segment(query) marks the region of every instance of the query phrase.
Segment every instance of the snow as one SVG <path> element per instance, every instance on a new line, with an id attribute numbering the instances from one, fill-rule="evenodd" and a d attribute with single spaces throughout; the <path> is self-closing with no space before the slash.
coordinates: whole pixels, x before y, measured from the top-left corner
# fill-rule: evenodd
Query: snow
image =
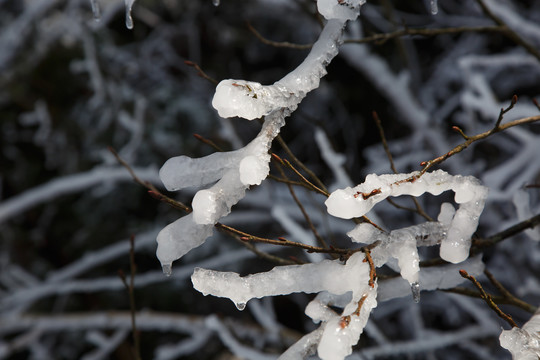
<path id="1" fill-rule="evenodd" d="M 455 194 L 455 201 L 460 205 L 448 227 L 448 233 L 441 243 L 440 255 L 444 260 L 454 263 L 459 263 L 467 258 L 471 242 L 471 237 L 478 225 L 478 221 L 487 197 L 487 188 L 481 185 L 475 177 L 453 176 L 441 170 L 438 170 L 430 173 L 426 173 L 414 181 L 403 181 L 415 176 L 419 173 L 381 175 L 371 174 L 366 177 L 365 182 L 353 188 L 348 187 L 334 191 L 325 202 L 328 213 L 334 216 L 347 219 L 363 216 L 378 203 L 390 196 L 410 195 L 419 196 L 427 192 L 437 196 L 445 191 L 452 190 Z M 447 222 L 450 210 L 446 208 L 443 217 Z M 405 255 L 408 251 L 404 251 L 400 254 Z"/>

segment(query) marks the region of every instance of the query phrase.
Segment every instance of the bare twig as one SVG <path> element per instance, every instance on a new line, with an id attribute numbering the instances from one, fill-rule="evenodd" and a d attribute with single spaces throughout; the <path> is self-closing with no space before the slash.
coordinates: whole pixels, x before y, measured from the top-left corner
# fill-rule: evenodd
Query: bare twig
<path id="1" fill-rule="evenodd" d="M 392 171 L 396 174 L 398 173 L 397 169 L 394 164 L 392 155 L 389 148 L 384 132 L 383 126 L 381 121 L 377 113 L 373 110 L 372 115 L 378 128 L 381 139 L 386 155 L 389 160 Z M 387 199 L 392 205 L 403 209 L 411 211 L 416 212 L 422 216 L 429 221 L 433 221 L 433 219 L 425 212 L 416 198 L 412 196 L 409 197 L 413 200 L 415 205 L 416 209 L 411 209 L 400 206 L 390 199 L 388 197 Z"/>
<path id="2" fill-rule="evenodd" d="M 133 353 L 135 360 L 141 360 L 140 347 L 140 338 L 139 333 L 137 329 L 136 322 L 136 307 L 134 293 L 134 280 L 136 272 L 135 256 L 134 245 L 135 237 L 132 235 L 130 238 L 130 250 L 129 254 L 130 264 L 130 279 L 128 284 L 126 277 L 122 270 L 117 271 L 121 279 L 128 292 L 130 307 L 131 318 L 132 334 L 134 344 Z"/>
<path id="3" fill-rule="evenodd" d="M 198 134 L 193 134 L 194 137 L 201 142 L 213 148 L 217 151 L 219 152 L 223 152 L 224 150 L 217 145 L 212 141 Z"/>
<path id="4" fill-rule="evenodd" d="M 525 40 L 517 33 L 513 30 L 500 18 L 491 11 L 487 6 L 483 0 L 476 0 L 482 9 L 485 14 L 489 17 L 498 25 L 503 29 L 502 33 L 517 44 L 521 46 L 540 61 L 540 53 L 537 48 Z"/>
<path id="5" fill-rule="evenodd" d="M 466 149 L 473 143 L 477 141 L 482 140 L 496 133 L 501 132 L 507 129 L 512 127 L 540 121 L 540 116 L 533 116 L 515 120 L 505 124 L 499 125 L 486 132 L 472 136 L 467 136 L 461 131 L 462 135 L 467 140 L 454 148 L 447 153 L 436 158 L 428 161 L 423 162 L 419 165 L 423 166 L 423 167 L 419 174 L 415 175 L 414 178 L 416 179 L 420 177 L 431 168 L 435 165 L 439 164 L 443 162 L 450 157 Z M 454 127 L 455 131 L 460 131 L 459 127 Z M 409 178 L 408 181 L 412 181 Z"/>
<path id="6" fill-rule="evenodd" d="M 504 313 L 495 303 L 491 295 L 485 292 L 485 291 L 481 285 L 475 277 L 470 275 L 464 270 L 459 270 L 459 274 L 464 278 L 468 279 L 470 281 L 476 286 L 480 293 L 480 297 L 487 303 L 489 307 L 493 309 L 500 317 L 506 321 L 513 327 L 517 327 L 517 324 L 513 320 L 511 316 Z"/>
<path id="7" fill-rule="evenodd" d="M 199 76 L 209 81 L 215 85 L 217 85 L 219 82 L 205 73 L 198 64 L 192 61 L 187 60 L 183 62 L 189 66 L 194 67 L 197 71 Z"/>
<path id="8" fill-rule="evenodd" d="M 293 186 L 289 183 L 286 184 L 292 197 L 302 213 L 310 229 L 321 246 L 325 248 L 329 248 L 326 242 L 320 235 L 314 225 L 309 215 L 305 209 L 303 205 L 296 195 Z M 281 164 L 277 163 L 276 167 L 280 173 L 283 178 L 287 178 L 286 174 L 281 166 Z"/>
<path id="9" fill-rule="evenodd" d="M 485 268 L 484 273 L 492 284 L 493 284 L 502 295 L 506 303 L 514 305 L 523 309 L 531 313 L 535 313 L 537 309 L 535 306 L 531 305 L 520 299 L 516 297 L 512 294 L 496 279 L 492 273 Z"/>
<path id="10" fill-rule="evenodd" d="M 279 134 L 276 139 L 280 145 L 287 154 L 298 167 L 306 173 L 307 173 L 310 178 L 316 183 L 318 187 L 326 193 L 328 192 L 323 182 L 317 177 L 315 173 L 302 163 L 292 152 L 288 146 Z"/>
<path id="11" fill-rule="evenodd" d="M 484 239 L 477 239 L 473 240 L 473 245 L 474 249 L 492 246 L 502 241 L 523 231 L 540 225 L 540 213 L 511 227 L 507 229 L 489 237 Z"/>
<path id="12" fill-rule="evenodd" d="M 407 27 L 390 33 L 376 34 L 360 39 L 351 39 L 345 40 L 345 43 L 367 43 L 374 42 L 378 44 L 383 44 L 389 40 L 405 36 L 424 36 L 424 37 L 441 35 L 446 34 L 454 34 L 474 32 L 483 33 L 504 33 L 508 31 L 506 28 L 499 26 L 485 26 L 481 27 L 459 27 L 435 29 L 412 29 Z"/>
<path id="13" fill-rule="evenodd" d="M 303 44 L 305 45 L 291 43 L 289 42 L 278 42 L 267 39 L 260 34 L 248 21 L 246 24 L 249 30 L 264 44 L 279 48 L 287 48 L 299 50 L 304 50 L 311 49 L 311 48 L 313 44 Z"/>

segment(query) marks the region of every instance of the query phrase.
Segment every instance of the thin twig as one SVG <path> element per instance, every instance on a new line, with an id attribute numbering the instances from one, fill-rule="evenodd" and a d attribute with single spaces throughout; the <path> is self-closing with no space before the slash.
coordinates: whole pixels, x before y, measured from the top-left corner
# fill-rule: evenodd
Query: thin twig
<path id="1" fill-rule="evenodd" d="M 473 143 L 477 141 L 482 140 L 492 135 L 505 130 L 512 127 L 540 121 L 540 116 L 533 116 L 515 120 L 505 124 L 500 125 L 490 130 L 483 133 L 472 136 L 468 136 L 466 141 L 460 144 L 451 150 L 449 152 L 434 159 L 420 163 L 423 167 L 421 171 L 413 177 L 415 179 L 408 179 L 405 181 L 413 181 L 420 177 L 432 167 L 443 162 L 450 157 L 466 149 Z M 456 130 L 461 129 L 455 127 Z"/>
<path id="2" fill-rule="evenodd" d="M 326 248 L 315 246 L 305 244 L 288 240 L 282 237 L 278 239 L 271 239 L 255 236 L 241 231 L 226 225 L 219 223 L 215 225 L 217 227 L 235 234 L 241 236 L 240 239 L 244 241 L 249 241 L 265 243 L 276 245 L 284 246 L 301 248 L 306 250 L 309 252 L 350 255 L 353 252 L 361 251 L 361 249 L 345 249 L 332 247 Z"/>
<path id="3" fill-rule="evenodd" d="M 485 292 L 485 291 L 481 285 L 475 277 L 470 275 L 464 270 L 459 270 L 459 274 L 464 278 L 468 279 L 470 281 L 476 286 L 480 293 L 480 297 L 487 303 L 489 307 L 493 309 L 500 317 L 506 321 L 513 327 L 518 327 L 516 323 L 513 320 L 511 316 L 503 312 L 495 303 L 491 295 Z"/>
<path id="4" fill-rule="evenodd" d="M 198 64 L 192 61 L 187 60 L 183 62 L 190 67 L 194 67 L 197 71 L 199 76 L 209 81 L 215 85 L 217 85 L 219 82 L 210 76 L 205 73 Z"/>
<path id="5" fill-rule="evenodd" d="M 249 30 L 264 44 L 279 48 L 287 48 L 299 50 L 305 50 L 309 49 L 314 45 L 312 44 L 303 44 L 305 45 L 291 43 L 289 42 L 278 42 L 267 39 L 260 34 L 248 21 L 246 24 Z"/>
<path id="6" fill-rule="evenodd" d="M 458 27 L 434 29 L 416 29 L 406 28 L 389 33 L 376 34 L 359 39 L 348 39 L 343 42 L 346 43 L 367 43 L 374 42 L 378 44 L 383 44 L 389 40 L 405 36 L 424 36 L 424 37 L 441 35 L 446 34 L 454 34 L 474 32 L 485 33 L 499 32 L 504 33 L 508 31 L 508 29 L 501 26 L 484 26 L 482 27 Z"/>
<path id="7" fill-rule="evenodd" d="M 293 186 L 287 182 L 287 186 L 292 197 L 302 213 L 310 229 L 321 246 L 325 248 L 329 248 L 326 242 L 320 235 L 314 225 L 309 215 L 305 209 L 303 205 L 296 195 Z M 283 178 L 287 178 L 286 174 L 280 164 L 278 163 L 276 167 L 280 173 Z"/>
<path id="8" fill-rule="evenodd" d="M 131 321 L 132 333 L 133 343 L 134 341 L 133 355 L 136 360 L 141 360 L 140 347 L 140 338 L 139 333 L 137 329 L 136 322 L 136 307 L 134 293 L 134 282 L 136 271 L 135 255 L 134 246 L 135 237 L 132 235 L 130 238 L 130 250 L 129 254 L 130 264 L 130 278 L 129 285 L 124 273 L 121 269 L 117 272 L 128 292 L 130 307 Z"/>
<path id="9" fill-rule="evenodd" d="M 381 139 L 386 155 L 389 160 L 392 171 L 396 174 L 398 173 L 397 169 L 394 164 L 392 155 L 389 148 L 384 132 L 384 127 L 383 129 L 382 123 L 377 113 L 373 110 L 372 115 L 378 128 Z M 410 197 L 413 201 L 415 205 L 416 209 L 412 209 L 401 207 L 402 208 L 411 211 L 416 212 L 423 217 L 429 221 L 433 221 L 433 219 L 425 212 L 416 198 L 410 195 Z M 394 206 L 398 207 L 399 205 L 391 200 L 392 199 L 386 198 Z"/>
<path id="10" fill-rule="evenodd" d="M 301 162 L 292 152 L 288 146 L 279 134 L 276 139 L 280 145 L 287 154 L 298 167 L 306 173 L 307 173 L 310 178 L 317 184 L 317 186 L 325 192 L 328 193 L 328 192 L 323 182 L 317 177 L 315 173 Z"/>
<path id="11" fill-rule="evenodd" d="M 510 227 L 505 230 L 484 239 L 477 239 L 473 241 L 473 246 L 476 250 L 476 248 L 480 248 L 492 246 L 502 241 L 523 231 L 540 225 L 540 213 L 515 225 Z M 472 251 L 474 253 L 477 251 Z"/>
<path id="12" fill-rule="evenodd" d="M 364 262 L 367 262 L 369 266 L 370 270 L 369 276 L 370 276 L 368 283 L 370 287 L 374 288 L 375 281 L 377 277 L 376 269 L 373 260 L 371 256 L 371 250 L 368 248 L 364 248 L 365 257 Z"/>
<path id="13" fill-rule="evenodd" d="M 502 33 L 517 44 L 521 46 L 540 61 L 540 53 L 537 48 L 525 40 L 517 33 L 512 29 L 500 18 L 491 11 L 487 6 L 483 0 L 476 0 L 482 9 L 485 14 L 489 17 L 498 25 L 503 29 Z"/>
<path id="14" fill-rule="evenodd" d="M 484 273 L 492 284 L 496 287 L 499 292 L 500 292 L 507 303 L 517 306 L 531 313 L 535 313 L 537 309 L 535 306 L 531 305 L 520 299 L 516 297 L 505 288 L 494 276 L 491 272 L 484 268 Z"/>
<path id="15" fill-rule="evenodd" d="M 213 148 L 217 151 L 219 152 L 223 152 L 224 150 L 217 145 L 212 141 L 198 134 L 193 134 L 194 137 L 201 142 Z"/>

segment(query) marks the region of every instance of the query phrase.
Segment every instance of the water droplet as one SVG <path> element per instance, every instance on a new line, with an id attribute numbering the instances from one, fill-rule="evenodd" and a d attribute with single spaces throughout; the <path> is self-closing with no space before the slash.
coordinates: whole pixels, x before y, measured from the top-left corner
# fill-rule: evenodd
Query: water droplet
<path id="1" fill-rule="evenodd" d="M 430 3 L 431 14 L 434 15 L 436 15 L 438 12 L 438 1 L 436 0 L 431 0 Z"/>
<path id="2" fill-rule="evenodd" d="M 212 0 L 212 4 L 217 7 L 218 6 L 220 5 L 220 0 Z"/>
<path id="3" fill-rule="evenodd" d="M 246 303 L 241 302 L 239 303 L 234 304 L 236 305 L 237 309 L 241 311 L 245 309 L 246 305 Z"/>
<path id="4" fill-rule="evenodd" d="M 171 276 L 172 274 L 172 265 L 170 264 L 163 264 L 162 267 L 163 273 L 167 276 Z"/>
<path id="5" fill-rule="evenodd" d="M 415 303 L 419 303 L 420 301 L 420 287 L 418 282 L 415 282 L 411 284 L 411 289 L 413 297 L 413 299 Z"/>
<path id="6" fill-rule="evenodd" d="M 101 13 L 99 5 L 98 0 L 91 0 L 91 5 L 94 18 L 95 21 L 99 21 L 101 16 Z"/>

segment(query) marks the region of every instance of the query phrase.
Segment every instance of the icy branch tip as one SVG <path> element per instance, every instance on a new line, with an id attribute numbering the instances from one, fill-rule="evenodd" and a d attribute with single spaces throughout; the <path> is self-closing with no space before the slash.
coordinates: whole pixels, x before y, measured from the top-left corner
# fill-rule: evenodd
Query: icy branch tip
<path id="1" fill-rule="evenodd" d="M 359 14 L 360 6 L 364 4 L 366 0 L 318 0 L 317 5 L 319 13 L 323 15 L 327 20 L 333 19 L 348 20 L 355 20 Z"/>
<path id="2" fill-rule="evenodd" d="M 260 83 L 229 79 L 221 81 L 217 86 L 215 94 L 212 101 L 212 105 L 218 112 L 221 117 L 227 118 L 236 116 L 250 120 L 262 117 L 270 112 L 273 108 L 267 100 L 268 97 L 264 88 Z"/>

